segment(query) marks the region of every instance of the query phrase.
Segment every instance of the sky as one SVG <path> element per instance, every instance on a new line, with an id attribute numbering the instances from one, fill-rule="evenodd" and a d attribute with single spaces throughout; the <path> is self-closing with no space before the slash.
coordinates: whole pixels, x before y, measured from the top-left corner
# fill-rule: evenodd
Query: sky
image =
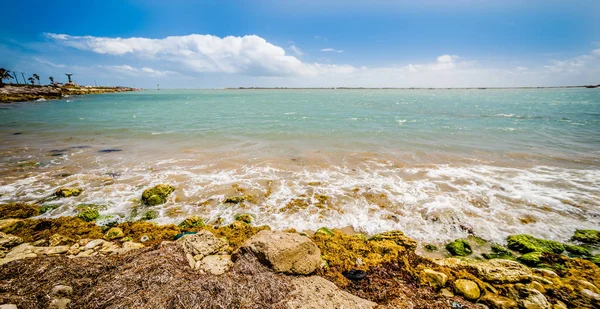
<path id="1" fill-rule="evenodd" d="M 276 87 L 490 87 L 545 86 L 600 84 L 600 0 L 530 0 L 526 1 L 506 0 L 431 0 L 427 1 L 279 0 L 244 1 L 138 0 L 34 1 L 3 1 L 3 25 L 0 29 L 0 67 L 29 76 L 36 72 L 45 84 L 52 75 L 57 81 L 66 82 L 65 73 L 73 73 L 74 81 L 82 85 L 112 85 L 171 88 Z"/>

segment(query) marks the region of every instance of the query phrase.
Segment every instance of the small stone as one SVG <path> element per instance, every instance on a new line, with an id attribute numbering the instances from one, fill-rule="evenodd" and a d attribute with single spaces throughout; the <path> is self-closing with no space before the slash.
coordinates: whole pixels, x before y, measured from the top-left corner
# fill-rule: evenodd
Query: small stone
<path id="1" fill-rule="evenodd" d="M 79 196 L 83 190 L 76 188 L 60 188 L 55 191 L 54 195 L 60 198 L 60 197 L 64 197 Z"/>
<path id="2" fill-rule="evenodd" d="M 80 246 L 84 246 L 86 245 L 93 240 L 91 239 L 83 238 L 85 239 L 81 239 L 79 240 L 79 244 Z"/>
<path id="3" fill-rule="evenodd" d="M 102 239 L 96 239 L 87 243 L 84 247 L 86 249 L 93 249 L 97 247 L 98 246 L 102 245 L 105 241 Z"/>
<path id="4" fill-rule="evenodd" d="M 81 251 L 80 246 L 77 242 L 76 244 L 74 244 L 70 247 L 68 252 L 67 253 L 67 254 L 72 255 L 76 255 Z"/>
<path id="5" fill-rule="evenodd" d="M 7 249 L 7 250 L 12 248 L 22 243 L 24 243 L 23 242 L 22 238 L 12 235 L 7 234 L 0 232 L 0 248 Z"/>
<path id="6" fill-rule="evenodd" d="M 126 242 L 122 244 L 123 249 L 133 250 L 134 249 L 141 249 L 145 247 L 146 246 L 140 243 L 134 242 L 130 241 L 132 242 Z"/>
<path id="7" fill-rule="evenodd" d="M 208 230 L 202 230 L 195 234 L 188 234 L 183 236 L 175 242 L 182 246 L 185 252 L 191 254 L 192 256 L 199 255 L 205 256 L 213 254 L 218 252 L 228 244 L 221 239 L 218 238 Z"/>
<path id="8" fill-rule="evenodd" d="M 40 255 L 53 255 L 67 253 L 68 249 L 69 251 L 69 246 L 58 246 L 54 247 L 34 247 L 32 251 L 34 253 Z"/>
<path id="9" fill-rule="evenodd" d="M 56 233 L 57 234 L 54 234 L 50 237 L 49 242 L 50 246 L 54 246 L 65 245 L 71 244 L 75 242 L 75 240 L 71 238 L 64 236 L 60 234 Z"/>
<path id="10" fill-rule="evenodd" d="M 536 281 L 533 281 L 531 284 L 532 288 L 536 290 L 543 294 L 546 293 L 546 288 L 540 283 Z"/>
<path id="11" fill-rule="evenodd" d="M 186 258 L 188 261 L 190 268 L 194 269 L 196 262 L 196 261 L 193 256 L 189 253 L 186 253 Z"/>
<path id="12" fill-rule="evenodd" d="M 63 285 L 56 285 L 58 286 L 54 286 L 51 292 L 51 295 L 56 296 L 68 296 L 72 294 L 73 293 L 73 289 L 71 286 Z"/>
<path id="13" fill-rule="evenodd" d="M 532 273 L 531 269 L 517 262 L 500 259 L 494 259 L 487 262 L 477 264 L 475 267 L 478 273 L 478 277 L 485 281 L 496 283 L 513 283 L 531 280 Z"/>
<path id="14" fill-rule="evenodd" d="M 445 297 L 451 298 L 455 296 L 454 293 L 452 293 L 449 289 L 445 288 L 444 288 L 440 290 L 440 295 L 444 296 Z"/>
<path id="15" fill-rule="evenodd" d="M 51 309 L 67 309 L 69 304 L 70 302 L 71 304 L 71 300 L 66 298 L 62 298 L 60 299 L 53 299 L 50 304 L 48 308 Z"/>
<path id="16" fill-rule="evenodd" d="M 199 261 L 203 259 L 204 257 L 203 255 L 199 254 L 198 255 L 194 255 L 194 260 Z"/>
<path id="17" fill-rule="evenodd" d="M 600 294 L 594 292 L 588 289 L 584 289 L 580 292 L 584 295 L 588 297 L 597 301 L 600 301 Z"/>
<path id="18" fill-rule="evenodd" d="M 109 229 L 105 235 L 105 238 L 112 240 L 124 237 L 125 236 L 123 231 L 121 228 L 115 227 L 113 227 Z"/>
<path id="19" fill-rule="evenodd" d="M 553 309 L 568 309 L 568 308 L 563 302 L 559 301 L 557 301 L 557 303 L 553 305 Z"/>
<path id="20" fill-rule="evenodd" d="M 587 289 L 595 293 L 600 293 L 600 291 L 595 285 L 590 282 L 583 280 L 576 280 L 576 281 L 579 285 L 585 289 Z"/>
<path id="21" fill-rule="evenodd" d="M 551 308 L 549 303 L 544 295 L 540 291 L 533 289 L 524 288 L 520 288 L 518 292 L 519 296 L 518 304 L 520 308 L 527 309 L 547 309 Z"/>
<path id="22" fill-rule="evenodd" d="M 470 280 L 464 279 L 459 279 L 454 282 L 454 285 L 458 294 L 462 295 L 466 298 L 465 299 L 473 301 L 479 298 L 480 296 L 480 290 L 476 283 Z"/>
<path id="23" fill-rule="evenodd" d="M 18 309 L 18 307 L 16 305 L 12 304 L 2 304 L 4 305 L 0 305 L 0 309 Z"/>
<path id="24" fill-rule="evenodd" d="M 224 273 L 229 270 L 229 268 L 234 264 L 231 260 L 231 255 L 211 255 L 206 257 L 200 262 L 199 269 L 211 274 L 216 275 L 220 275 Z"/>
<path id="25" fill-rule="evenodd" d="M 490 293 L 487 293 L 479 299 L 478 302 L 487 305 L 491 309 L 518 309 L 518 305 L 517 302 L 509 298 Z"/>
<path id="26" fill-rule="evenodd" d="M 150 240 L 149 236 L 145 235 L 143 235 L 142 237 L 141 235 L 140 242 L 142 243 L 146 242 Z"/>
<path id="27" fill-rule="evenodd" d="M 448 277 L 446 274 L 430 269 L 425 269 L 422 273 L 422 277 L 424 282 L 430 286 L 436 289 L 443 288 L 446 284 Z"/>
<path id="28" fill-rule="evenodd" d="M 176 188 L 173 186 L 165 184 L 160 184 L 154 187 L 144 190 L 141 200 L 144 205 L 153 206 L 165 203 L 167 199 Z"/>
<path id="29" fill-rule="evenodd" d="M 88 249 L 90 250 L 83 251 L 78 254 L 77 253 L 77 257 L 86 257 L 93 256 L 95 252 L 94 251 L 93 249 Z"/>
<path id="30" fill-rule="evenodd" d="M 458 239 L 446 245 L 446 249 L 454 256 L 466 256 L 472 254 L 472 251 L 471 247 L 467 241 L 462 239 Z"/>

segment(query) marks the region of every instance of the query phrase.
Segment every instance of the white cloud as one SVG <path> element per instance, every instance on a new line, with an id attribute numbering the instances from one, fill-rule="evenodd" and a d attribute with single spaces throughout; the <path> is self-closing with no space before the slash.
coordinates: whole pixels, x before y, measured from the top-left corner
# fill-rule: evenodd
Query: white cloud
<path id="1" fill-rule="evenodd" d="M 251 35 L 240 37 L 230 36 L 222 38 L 211 35 L 194 34 L 183 36 L 171 36 L 161 39 L 139 38 L 116 38 L 85 36 L 75 36 L 47 33 L 46 36 L 64 45 L 101 54 L 116 55 L 114 56 L 130 55 L 147 60 L 167 61 L 178 65 L 180 70 L 200 72 L 226 73 L 259 76 L 282 76 L 305 75 L 312 76 L 321 74 L 344 73 L 355 70 L 352 66 L 344 65 L 329 65 L 314 63 L 304 63 L 295 57 L 286 54 L 284 49 L 268 42 L 259 36 Z"/>
<path id="2" fill-rule="evenodd" d="M 174 72 L 168 71 L 161 71 L 146 67 L 140 68 L 142 69 L 135 68 L 129 65 L 114 65 L 110 66 L 101 66 L 101 67 L 109 70 L 128 74 L 129 75 L 135 75 L 140 76 L 138 75 L 151 76 L 163 76 L 175 74 Z"/>
<path id="3" fill-rule="evenodd" d="M 59 68 L 64 68 L 67 67 L 63 64 L 56 64 L 52 62 L 36 57 L 33 58 L 33 59 L 42 64 L 48 65 L 52 67 Z"/>
<path id="4" fill-rule="evenodd" d="M 413 73 L 433 71 L 445 71 L 454 69 L 458 67 L 466 67 L 474 63 L 465 61 L 460 62 L 458 61 L 459 57 L 456 55 L 445 55 L 438 56 L 435 63 L 425 64 L 410 64 L 405 67 L 406 71 Z"/>
<path id="5" fill-rule="evenodd" d="M 304 55 L 303 51 L 301 49 L 294 45 L 291 45 L 288 49 L 297 56 L 299 56 L 300 57 Z"/>
<path id="6" fill-rule="evenodd" d="M 319 51 L 324 52 L 328 52 L 343 53 L 343 50 L 338 50 L 331 48 L 324 48 Z"/>

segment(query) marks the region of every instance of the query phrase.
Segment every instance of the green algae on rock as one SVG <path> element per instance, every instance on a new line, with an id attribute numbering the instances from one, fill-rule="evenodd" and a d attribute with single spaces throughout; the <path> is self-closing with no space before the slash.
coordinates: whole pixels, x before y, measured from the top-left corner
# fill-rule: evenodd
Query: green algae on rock
<path id="1" fill-rule="evenodd" d="M 250 200 L 252 199 L 252 195 L 246 194 L 247 195 L 235 196 L 231 197 L 227 197 L 223 202 L 225 203 L 238 204 L 245 201 Z"/>
<path id="2" fill-rule="evenodd" d="M 473 253 L 471 247 L 467 241 L 463 239 L 456 239 L 456 240 L 446 245 L 446 250 L 448 250 L 452 255 L 457 256 L 467 256 Z"/>
<path id="3" fill-rule="evenodd" d="M 587 257 L 591 256 L 591 254 L 589 250 L 581 246 L 572 245 L 566 244 L 564 244 L 565 250 L 569 253 L 574 256 L 581 257 Z"/>
<path id="4" fill-rule="evenodd" d="M 328 236 L 334 236 L 334 233 L 330 229 L 325 227 L 322 227 L 316 230 L 315 234 L 322 234 Z"/>
<path id="5" fill-rule="evenodd" d="M 512 235 L 507 237 L 508 248 L 516 251 L 521 253 L 540 252 L 544 252 L 560 254 L 565 250 L 564 246 L 559 242 L 555 241 L 536 238 L 530 235 L 524 234 L 517 235 Z"/>
<path id="6" fill-rule="evenodd" d="M 234 216 L 234 220 L 237 221 L 246 222 L 244 223 L 250 224 L 254 221 L 255 217 L 253 214 L 247 214 L 243 213 L 245 214 L 237 214 Z"/>
<path id="7" fill-rule="evenodd" d="M 171 193 L 175 191 L 176 187 L 166 184 L 160 184 L 154 187 L 144 190 L 141 200 L 144 205 L 153 206 L 157 205 L 164 204 Z"/>
<path id="8" fill-rule="evenodd" d="M 112 240 L 124 237 L 125 236 L 123 231 L 121 228 L 115 227 L 113 227 L 109 229 L 105 235 L 105 238 L 111 240 Z"/>
<path id="9" fill-rule="evenodd" d="M 589 244 L 598 245 L 600 245 L 600 231 L 596 230 L 578 230 L 580 229 L 576 230 L 572 238 L 573 240 L 578 241 Z"/>
<path id="10" fill-rule="evenodd" d="M 45 204 L 41 206 L 39 210 L 40 214 L 43 214 L 51 211 L 60 207 L 62 205 L 60 204 Z"/>
<path id="11" fill-rule="evenodd" d="M 65 197 L 78 196 L 82 193 L 83 190 L 78 188 L 70 188 L 64 187 L 66 188 L 61 188 L 57 189 L 54 193 L 55 196 L 61 198 Z"/>
<path id="12" fill-rule="evenodd" d="M 98 211 L 98 210 L 88 206 L 83 206 L 77 216 L 77 217 L 87 222 L 95 221 L 100 215 Z"/>
<path id="13" fill-rule="evenodd" d="M 17 218 L 22 219 L 31 217 L 36 216 L 40 214 L 40 206 L 35 204 L 31 204 L 25 203 L 18 202 L 14 203 L 9 203 L 0 205 L 0 219 L 13 218 Z"/>
<path id="14" fill-rule="evenodd" d="M 142 215 L 141 220 L 152 220 L 157 218 L 159 214 L 157 211 L 153 210 L 148 210 L 150 211 L 147 211 Z"/>
<path id="15" fill-rule="evenodd" d="M 432 244 L 426 244 L 424 247 L 425 250 L 430 252 L 434 252 L 439 250 L 438 247 Z"/>
<path id="16" fill-rule="evenodd" d="M 535 266 L 541 266 L 542 262 L 541 259 L 544 253 L 542 252 L 531 252 L 522 255 L 517 258 L 518 261 L 528 266 L 534 267 Z"/>
<path id="17" fill-rule="evenodd" d="M 414 250 L 417 246 L 417 242 L 411 238 L 405 235 L 402 231 L 395 230 L 393 231 L 389 231 L 377 234 L 369 238 L 370 242 L 372 240 L 378 241 L 376 240 L 389 240 L 394 242 L 398 245 L 406 248 L 410 250 Z"/>
<path id="18" fill-rule="evenodd" d="M 178 227 L 185 229 L 205 226 L 205 224 L 201 217 L 194 216 L 186 219 L 179 224 Z"/>
<path id="19" fill-rule="evenodd" d="M 483 253 L 482 256 L 487 259 L 500 259 L 515 260 L 515 257 L 511 251 L 497 244 L 493 244 L 491 247 L 492 253 Z"/>

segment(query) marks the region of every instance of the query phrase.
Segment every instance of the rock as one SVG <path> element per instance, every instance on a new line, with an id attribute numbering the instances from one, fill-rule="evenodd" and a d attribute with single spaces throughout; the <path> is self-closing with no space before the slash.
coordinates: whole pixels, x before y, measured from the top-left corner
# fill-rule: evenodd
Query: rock
<path id="1" fill-rule="evenodd" d="M 9 250 L 14 247 L 22 243 L 23 242 L 22 238 L 12 235 L 7 234 L 0 232 L 0 248 L 4 250 Z"/>
<path id="2" fill-rule="evenodd" d="M 531 267 L 537 266 L 541 264 L 542 264 L 541 259 L 544 253 L 542 252 L 531 252 L 522 255 L 517 258 L 518 261 L 522 263 Z"/>
<path id="3" fill-rule="evenodd" d="M 315 234 L 322 234 L 328 236 L 334 236 L 334 233 L 330 229 L 325 227 L 322 227 L 316 230 Z"/>
<path id="4" fill-rule="evenodd" d="M 23 219 L 39 215 L 40 211 L 39 210 L 40 207 L 38 205 L 19 202 L 14 203 L 0 204 L 0 219 L 12 218 L 16 218 Z"/>
<path id="5" fill-rule="evenodd" d="M 64 197 L 79 196 L 83 190 L 78 188 L 58 188 L 54 193 L 55 196 L 60 198 Z"/>
<path id="6" fill-rule="evenodd" d="M 402 231 L 397 230 L 393 231 L 390 231 L 377 234 L 373 236 L 368 239 L 370 241 L 376 241 L 389 240 L 395 242 L 397 245 L 402 246 L 410 250 L 415 250 L 417 246 L 417 242 L 411 238 L 407 237 Z"/>
<path id="7" fill-rule="evenodd" d="M 487 305 L 491 309 L 518 309 L 518 305 L 517 302 L 509 298 L 490 293 L 487 293 L 479 299 L 478 302 Z"/>
<path id="8" fill-rule="evenodd" d="M 596 230 L 578 230 L 580 229 L 576 230 L 572 238 L 574 240 L 589 244 L 591 244 L 600 245 L 600 231 Z"/>
<path id="9" fill-rule="evenodd" d="M 319 276 L 309 276 L 307 277 L 290 277 L 292 283 L 295 288 L 291 293 L 288 301 L 283 307 L 287 309 L 314 309 L 316 308 L 331 309 L 351 308 L 356 309 L 367 309 L 374 308 L 378 305 L 373 302 L 360 298 L 340 289 L 331 282 Z"/>
<path id="10" fill-rule="evenodd" d="M 51 293 L 52 296 L 69 296 L 73 293 L 73 289 L 71 286 L 63 285 L 57 285 L 53 287 Z"/>
<path id="11" fill-rule="evenodd" d="M 92 208 L 85 206 L 87 207 L 82 207 L 78 214 L 75 216 L 87 222 L 91 222 L 97 219 L 100 215 L 97 209 Z"/>
<path id="12" fill-rule="evenodd" d="M 101 246 L 105 241 L 102 239 L 96 239 L 91 241 L 86 244 L 85 243 L 84 249 L 86 249 L 87 250 L 96 248 L 97 246 Z"/>
<path id="13" fill-rule="evenodd" d="M 563 302 L 559 301 L 557 301 L 557 303 L 553 305 L 553 309 L 568 309 L 568 308 Z"/>
<path id="14" fill-rule="evenodd" d="M 9 227 L 15 224 L 16 223 L 23 221 L 22 219 L 4 219 L 0 220 L 0 230 L 4 230 L 4 229 Z"/>
<path id="15" fill-rule="evenodd" d="M 165 203 L 170 194 L 175 191 L 176 187 L 166 184 L 160 184 L 152 188 L 146 189 L 142 194 L 141 200 L 144 205 L 153 206 Z"/>
<path id="16" fill-rule="evenodd" d="M 159 214 L 157 211 L 153 210 L 148 210 L 150 211 L 145 212 L 142 216 L 141 220 L 152 220 L 157 218 Z"/>
<path id="17" fill-rule="evenodd" d="M 248 195 L 250 194 L 246 195 L 229 197 L 224 200 L 224 203 L 228 203 L 237 204 L 243 202 L 247 200 L 251 200 L 252 199 L 252 195 Z"/>
<path id="18" fill-rule="evenodd" d="M 425 283 L 434 288 L 437 289 L 443 288 L 446 284 L 448 277 L 446 274 L 430 269 L 426 269 L 422 272 L 421 277 L 424 282 Z"/>
<path id="19" fill-rule="evenodd" d="M 136 249 L 141 249 L 145 247 L 146 246 L 140 243 L 134 242 L 126 242 L 122 244 L 122 248 L 125 249 L 131 250 Z"/>
<path id="20" fill-rule="evenodd" d="M 551 270 L 538 268 L 534 268 L 532 269 L 531 269 L 535 274 L 540 275 L 543 277 L 555 278 L 559 278 L 558 274 L 555 272 Z"/>
<path id="21" fill-rule="evenodd" d="M 75 240 L 69 237 L 64 236 L 60 234 L 56 233 L 57 234 L 54 234 L 50 237 L 49 242 L 50 246 L 54 246 L 65 245 L 71 244 L 75 242 Z"/>
<path id="22" fill-rule="evenodd" d="M 70 247 L 65 245 L 65 246 L 45 247 L 33 247 L 33 248 L 32 252 L 39 255 L 54 255 L 67 253 Z"/>
<path id="23" fill-rule="evenodd" d="M 444 288 L 442 289 L 441 289 L 439 293 L 441 294 L 439 295 L 443 295 L 442 296 L 451 298 L 455 296 L 454 293 L 452 293 L 449 289 L 445 288 Z"/>
<path id="24" fill-rule="evenodd" d="M 425 250 L 430 252 L 434 252 L 439 250 L 438 247 L 432 244 L 426 244 L 424 247 Z"/>
<path id="25" fill-rule="evenodd" d="M 479 298 L 481 293 L 479 288 L 476 283 L 470 280 L 464 279 L 459 279 L 454 282 L 454 284 L 457 294 L 462 295 L 463 295 L 465 299 L 473 301 Z"/>
<path id="26" fill-rule="evenodd" d="M 82 251 L 75 256 L 79 257 L 87 257 L 94 256 L 96 252 L 92 249 L 87 249 L 89 250 Z"/>
<path id="27" fill-rule="evenodd" d="M 301 274 L 305 275 L 313 273 L 322 263 L 320 249 L 308 238 L 298 234 L 267 230 L 262 230 L 246 241 L 236 252 L 234 259 L 239 255 L 250 254 L 256 256 L 261 263 L 270 267 L 276 272 L 281 272 L 289 274 Z"/>
<path id="28" fill-rule="evenodd" d="M 144 235 L 140 237 L 140 242 L 142 243 L 146 242 L 150 240 L 149 236 L 145 235 Z"/>
<path id="29" fill-rule="evenodd" d="M 565 248 L 566 251 L 572 255 L 570 256 L 582 257 L 586 257 L 591 256 L 591 254 L 589 250 L 581 246 L 571 245 L 567 244 L 563 244 Z"/>
<path id="30" fill-rule="evenodd" d="M 250 224 L 254 221 L 255 217 L 254 215 L 250 214 L 237 214 L 234 216 L 234 220 L 243 222 L 249 224 Z"/>
<path id="31" fill-rule="evenodd" d="M 229 270 L 229 269 L 233 264 L 232 260 L 230 255 L 210 255 L 205 257 L 200 261 L 198 261 L 199 265 L 195 268 L 214 275 L 220 275 L 224 273 Z"/>
<path id="32" fill-rule="evenodd" d="M 507 239 L 508 248 L 516 251 L 521 253 L 540 252 L 544 252 L 560 254 L 564 251 L 564 246 L 560 242 L 549 240 L 539 239 L 527 234 L 521 234 L 519 235 L 510 235 Z"/>
<path id="33" fill-rule="evenodd" d="M 124 237 L 125 235 L 122 229 L 118 227 L 113 227 L 109 229 L 105 235 L 105 238 L 111 240 L 112 240 Z"/>
<path id="34" fill-rule="evenodd" d="M 202 227 L 205 225 L 203 220 L 199 217 L 195 216 L 186 219 L 178 225 L 178 227 L 183 228 L 189 228 Z"/>
<path id="35" fill-rule="evenodd" d="M 80 247 L 81 246 L 77 243 L 71 246 L 68 251 L 67 254 L 72 255 L 76 255 L 81 251 Z"/>
<path id="36" fill-rule="evenodd" d="M 210 231 L 202 230 L 197 233 L 185 235 L 176 241 L 183 248 L 185 253 L 190 254 L 192 257 L 196 255 L 200 255 L 205 256 L 217 253 L 224 247 L 228 244 L 221 239 L 220 239 L 213 235 Z"/>
<path id="37" fill-rule="evenodd" d="M 551 305 L 543 294 L 537 290 L 533 289 L 523 288 L 519 290 L 519 297 L 518 304 L 520 308 L 527 309 L 551 309 Z"/>
<path id="38" fill-rule="evenodd" d="M 478 274 L 478 277 L 485 281 L 496 283 L 513 283 L 531 280 L 532 274 L 532 270 L 523 265 L 514 261 L 499 259 L 495 259 L 484 263 L 480 263 L 475 266 Z"/>
<path id="39" fill-rule="evenodd" d="M 103 243 L 102 247 L 99 251 L 100 253 L 105 254 L 110 254 L 119 250 L 121 250 L 117 244 L 110 242 L 106 242 L 104 243 Z"/>
<path id="40" fill-rule="evenodd" d="M 467 241 L 462 239 L 458 239 L 446 245 L 446 249 L 454 256 L 466 256 L 472 254 L 472 251 L 471 247 Z"/>
<path id="41" fill-rule="evenodd" d="M 598 301 L 600 301 L 600 294 L 594 292 L 588 289 L 583 289 L 581 292 L 581 294 L 591 299 Z"/>
<path id="42" fill-rule="evenodd" d="M 16 305 L 12 304 L 2 304 L 4 305 L 0 305 L 0 309 L 18 309 L 18 307 Z"/>
<path id="43" fill-rule="evenodd" d="M 69 303 L 71 303 L 71 300 L 66 298 L 62 298 L 58 299 L 54 299 L 50 302 L 49 309 L 66 309 L 69 307 Z"/>
<path id="44" fill-rule="evenodd" d="M 490 246 L 493 253 L 483 253 L 482 256 L 487 259 L 506 259 L 511 260 L 515 259 L 513 253 L 509 250 L 497 244 L 494 244 Z"/>

